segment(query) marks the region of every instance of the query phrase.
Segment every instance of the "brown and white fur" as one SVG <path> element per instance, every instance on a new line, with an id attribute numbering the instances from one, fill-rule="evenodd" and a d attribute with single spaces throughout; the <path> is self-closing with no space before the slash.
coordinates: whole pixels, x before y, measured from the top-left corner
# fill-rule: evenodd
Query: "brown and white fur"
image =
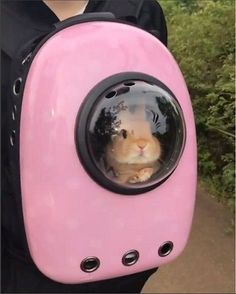
<path id="1" fill-rule="evenodd" d="M 109 143 L 106 149 L 106 157 L 107 165 L 112 168 L 119 182 L 124 183 L 138 183 L 147 181 L 159 168 L 159 161 L 161 154 L 161 146 L 159 140 L 152 135 L 150 124 L 145 120 L 141 109 L 133 115 L 126 114 L 121 115 L 121 125 L 118 134 L 113 136 L 111 143 Z"/>

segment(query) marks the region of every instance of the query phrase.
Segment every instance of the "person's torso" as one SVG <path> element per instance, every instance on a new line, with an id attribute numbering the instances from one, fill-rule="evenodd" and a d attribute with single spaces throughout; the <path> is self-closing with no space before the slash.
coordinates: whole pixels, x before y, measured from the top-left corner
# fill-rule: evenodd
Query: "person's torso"
<path id="1" fill-rule="evenodd" d="M 16 171 L 18 158 L 12 156 L 11 136 L 14 126 L 17 122 L 14 119 L 14 106 L 19 98 L 14 96 L 13 89 L 13 84 L 19 75 L 23 74 L 25 70 L 25 61 L 27 61 L 27 57 L 34 49 L 42 38 L 54 30 L 54 24 L 60 20 L 57 17 L 46 5 L 43 1 L 2 1 L 2 46 L 1 50 L 2 58 L 2 79 L 1 83 L 2 97 L 1 108 L 2 106 L 2 153 L 2 222 L 4 238 L 6 237 L 6 246 L 8 250 L 15 251 L 17 255 L 21 255 L 25 258 L 30 261 L 24 229 L 24 225 L 22 213 L 19 186 L 16 185 L 18 175 Z M 120 1 L 114 0 L 99 1 L 97 0 L 90 0 L 86 6 L 84 13 L 95 12 L 112 12 L 119 19 L 135 24 L 159 37 L 162 42 L 166 45 L 166 26 L 162 10 L 158 5 L 155 10 L 152 9 L 155 1 L 129 0 L 125 1 L 126 5 L 121 5 Z"/>

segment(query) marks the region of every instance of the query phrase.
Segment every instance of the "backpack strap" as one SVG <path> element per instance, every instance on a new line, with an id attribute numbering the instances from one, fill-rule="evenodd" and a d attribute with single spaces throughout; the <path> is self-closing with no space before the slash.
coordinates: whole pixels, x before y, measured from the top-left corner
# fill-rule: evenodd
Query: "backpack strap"
<path id="1" fill-rule="evenodd" d="M 167 47 L 167 28 L 164 14 L 162 8 L 159 3 L 155 0 L 126 0 L 125 5 L 121 5 L 120 1 L 116 0 L 109 0 L 107 1 L 101 1 L 105 3 L 99 7 L 100 11 L 104 12 L 108 11 L 114 14 L 114 16 L 118 19 L 130 22 L 150 33 L 160 40 Z"/>
<path id="2" fill-rule="evenodd" d="M 114 0 L 108 0 L 110 1 L 106 1 L 104 7 L 103 6 L 103 11 L 108 11 L 114 14 L 116 18 L 123 20 L 129 21 L 135 24 L 138 24 L 138 21 L 142 7 L 144 3 L 144 0 L 126 0 L 125 6 L 125 10 L 123 5 L 121 5 L 120 1 Z"/>

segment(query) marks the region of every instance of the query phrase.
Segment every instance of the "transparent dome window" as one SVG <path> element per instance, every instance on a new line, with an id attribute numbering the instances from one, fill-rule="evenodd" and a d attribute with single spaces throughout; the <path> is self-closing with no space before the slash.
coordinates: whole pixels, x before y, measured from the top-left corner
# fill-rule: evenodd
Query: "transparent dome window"
<path id="1" fill-rule="evenodd" d="M 178 103 L 168 92 L 159 86 L 142 81 L 130 80 L 114 86 L 106 91 L 98 100 L 90 114 L 87 126 L 87 140 L 89 151 L 91 158 L 97 167 L 103 174 L 108 179 L 124 187 L 147 187 L 158 183 L 166 178 L 175 169 L 177 165 L 183 150 L 185 139 L 185 127 L 182 112 Z"/>

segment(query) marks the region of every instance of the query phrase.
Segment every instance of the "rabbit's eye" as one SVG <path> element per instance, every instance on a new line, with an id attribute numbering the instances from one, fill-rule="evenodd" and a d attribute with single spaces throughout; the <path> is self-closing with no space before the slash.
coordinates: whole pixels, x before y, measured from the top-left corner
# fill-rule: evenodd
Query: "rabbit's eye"
<path id="1" fill-rule="evenodd" d="M 121 133 L 124 139 L 128 138 L 127 137 L 127 132 L 124 128 L 123 130 L 122 128 Z"/>

